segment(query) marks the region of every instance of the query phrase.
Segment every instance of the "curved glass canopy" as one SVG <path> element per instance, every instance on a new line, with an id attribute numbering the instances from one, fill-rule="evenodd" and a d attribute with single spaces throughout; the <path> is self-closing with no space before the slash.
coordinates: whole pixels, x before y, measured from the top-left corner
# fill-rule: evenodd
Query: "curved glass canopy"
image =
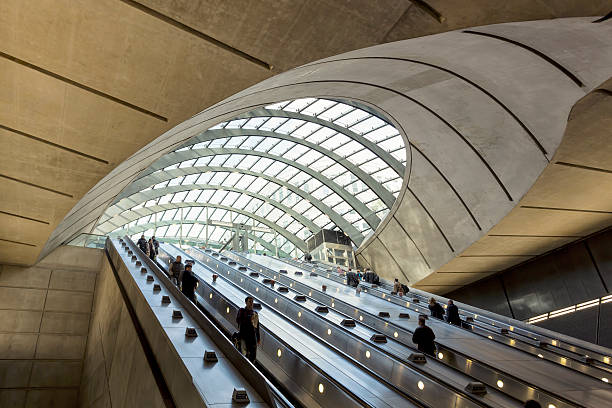
<path id="1" fill-rule="evenodd" d="M 178 149 L 160 158 L 119 195 L 98 222 L 95 233 L 101 234 L 163 237 L 167 241 L 219 247 L 230 239 L 237 224 L 248 225 L 249 247 L 262 251 L 278 251 L 281 256 L 300 256 L 306 249 L 305 240 L 321 229 L 339 228 L 347 234 L 356 246 L 375 230 L 388 213 L 401 189 L 406 163 L 406 150 L 403 138 L 396 128 L 366 108 L 335 100 L 315 98 L 305 98 L 278 103 L 254 110 L 227 122 L 223 122 L 192 138 Z"/>

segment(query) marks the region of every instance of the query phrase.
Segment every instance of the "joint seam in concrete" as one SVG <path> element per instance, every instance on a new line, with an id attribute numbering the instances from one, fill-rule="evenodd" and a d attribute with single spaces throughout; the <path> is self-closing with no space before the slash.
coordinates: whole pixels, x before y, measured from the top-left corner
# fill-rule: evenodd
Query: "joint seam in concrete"
<path id="1" fill-rule="evenodd" d="M 239 57 L 266 69 L 271 70 L 273 69 L 273 65 L 236 48 L 183 23 L 158 11 L 133 0 L 119 0 L 122 2 L 147 14 L 194 36 L 206 41 Z"/>
<path id="2" fill-rule="evenodd" d="M 53 78 L 91 93 L 144 114 L 164 122 L 168 122 L 167 118 L 158 114 L 118 98 L 111 95 L 88 86 L 38 66 L 26 61 L 0 51 L 0 57 L 4 58 L 8 60 L 46 75 Z"/>
<path id="3" fill-rule="evenodd" d="M 49 225 L 49 222 L 41 220 L 34 218 L 29 217 L 16 214 L 0 210 L 0 214 L 5 214 L 3 215 L 11 216 L 19 218 L 36 222 Z"/>
<path id="4" fill-rule="evenodd" d="M 69 198 L 75 198 L 70 194 L 66 193 L 53 189 L 36 184 L 32 183 L 12 177 L 2 174 L 0 174 L 0 178 L 4 178 L 12 181 L 20 183 L 47 191 L 55 193 Z"/>
<path id="5" fill-rule="evenodd" d="M 585 86 L 581 80 L 573 73 L 568 69 L 561 64 L 542 52 L 528 45 L 522 43 L 518 41 L 507 38 L 499 35 L 471 30 L 463 30 L 462 32 L 470 34 L 478 35 L 493 38 L 502 41 L 510 43 L 526 50 L 530 52 L 544 60 L 556 68 L 564 74 L 575 83 L 578 87 L 583 87 Z"/>
<path id="6" fill-rule="evenodd" d="M 44 139 L 22 131 L 0 124 L 0 128 L 15 134 L 46 144 L 68 152 L 105 164 L 109 164 L 109 162 L 105 160 L 96 157 L 79 151 Z"/>

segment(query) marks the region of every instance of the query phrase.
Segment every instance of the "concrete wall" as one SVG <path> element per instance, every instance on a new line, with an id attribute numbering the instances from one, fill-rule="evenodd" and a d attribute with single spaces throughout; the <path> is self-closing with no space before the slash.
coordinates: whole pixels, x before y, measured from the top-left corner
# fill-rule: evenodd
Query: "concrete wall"
<path id="1" fill-rule="evenodd" d="M 71 247 L 60 247 L 38 264 L 29 268 L 0 264 L 0 407 L 5 408 L 35 407 L 39 408 L 56 407 L 68 408 L 77 406 L 78 393 L 91 313 L 94 288 L 102 254 L 101 250 Z"/>
<path id="2" fill-rule="evenodd" d="M 612 229 L 607 229 L 580 241 L 565 246 L 540 257 L 450 293 L 447 296 L 465 303 L 521 320 L 523 320 L 584 302 L 596 299 L 609 294 L 612 286 Z M 612 346 L 612 326 L 607 323 L 611 304 L 602 305 L 553 318 L 537 323 L 537 325 L 594 343 L 608 347 Z"/>
<path id="3" fill-rule="evenodd" d="M 105 256 L 98 279 L 94 302 L 92 320 L 86 352 L 79 399 L 79 407 L 110 407 L 117 408 L 140 407 L 155 408 L 165 406 L 146 358 L 142 347 L 107 258 Z"/>

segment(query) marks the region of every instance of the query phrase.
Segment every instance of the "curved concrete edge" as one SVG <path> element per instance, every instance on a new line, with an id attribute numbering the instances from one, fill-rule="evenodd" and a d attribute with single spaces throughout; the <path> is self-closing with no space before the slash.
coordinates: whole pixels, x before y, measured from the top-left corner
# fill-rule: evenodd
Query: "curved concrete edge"
<path id="1" fill-rule="evenodd" d="M 417 282 L 447 263 L 479 239 L 512 210 L 544 170 L 560 142 L 570 108 L 589 90 L 588 86 L 580 86 L 557 67 L 532 50 L 490 37 L 457 31 L 393 43 L 360 50 L 291 70 L 255 85 L 205 110 L 167 132 L 125 161 L 93 188 L 66 217 L 47 242 L 43 254 L 83 231 L 92 231 L 98 218 L 117 195 L 154 160 L 217 123 L 272 102 L 308 96 L 333 97 L 359 101 L 377 110 L 382 110 L 410 143 L 410 157 L 416 158 L 408 170 L 410 176 L 391 212 L 374 234 L 360 249 L 360 258 L 375 268 L 384 276 L 404 276 L 412 282 Z M 592 24 L 589 17 L 488 26 L 487 30 L 503 29 L 505 37 L 531 28 L 530 47 L 551 57 L 563 54 L 563 66 L 581 78 L 583 84 L 589 84 L 609 72 L 612 65 L 612 45 L 604 40 L 612 35 L 612 24 Z M 553 41 L 557 37 L 572 41 Z"/>

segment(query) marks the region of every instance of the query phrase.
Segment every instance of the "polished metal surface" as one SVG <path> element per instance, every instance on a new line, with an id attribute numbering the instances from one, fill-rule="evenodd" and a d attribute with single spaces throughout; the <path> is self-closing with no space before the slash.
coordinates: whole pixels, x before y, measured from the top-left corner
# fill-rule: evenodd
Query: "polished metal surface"
<path id="1" fill-rule="evenodd" d="M 345 355 L 296 325 L 292 320 L 275 311 L 259 299 L 255 291 L 256 302 L 261 304 L 262 308 L 258 310 L 262 333 L 262 343 L 258 352 L 258 361 L 305 406 L 317 406 L 326 407 L 338 405 L 346 406 L 391 407 L 413 407 L 422 405 L 399 391 L 383 383 L 367 369 L 357 364 Z M 218 279 L 213 283 L 212 276 L 222 264 L 221 257 L 217 254 L 215 262 L 207 267 L 197 262 L 194 269 L 201 283 L 197 291 L 198 299 L 214 317 L 229 333 L 236 330 L 235 316 L 238 308 L 242 306 L 247 293 L 226 279 Z M 187 256 L 183 252 L 171 246 L 162 244 L 161 251 L 173 257 L 179 255 Z M 317 384 L 322 384 L 322 394 Z"/>
<path id="2" fill-rule="evenodd" d="M 229 280 L 246 291 L 256 296 L 259 301 L 293 319 L 295 324 L 311 332 L 378 374 L 381 379 L 433 406 L 489 406 L 502 407 L 521 406 L 519 402 L 511 399 L 493 389 L 482 397 L 473 396 L 463 391 L 473 379 L 445 366 L 434 358 L 428 358 L 429 364 L 424 366 L 412 363 L 406 358 L 409 354 L 416 351 L 384 335 L 360 322 L 356 322 L 348 316 L 321 304 L 310 297 L 304 296 L 304 300 L 296 301 L 294 297 L 302 295 L 290 287 L 277 283 L 276 276 L 267 277 L 252 269 L 240 271 L 237 263 L 221 257 L 219 262 L 212 254 L 189 247 L 186 252 L 191 258 L 201 261 L 218 271 L 220 278 Z M 427 388 L 434 390 L 433 394 L 424 393 L 419 387 L 419 381 Z M 383 343 L 377 345 L 376 337 L 384 339 Z M 351 320 L 352 326 L 342 324 L 347 320 Z M 431 395 L 435 396 L 435 400 L 426 400 Z"/>
<path id="3" fill-rule="evenodd" d="M 608 384 L 585 376 L 558 365 L 513 349 L 445 323 L 431 319 L 428 323 L 434 330 L 446 361 L 492 387 L 496 387 L 497 381 L 504 381 L 502 391 L 522 400 L 537 397 L 540 401 L 557 406 L 590 406 L 595 407 L 607 404 L 612 398 Z M 357 295 L 354 289 L 321 276 L 309 276 L 312 269 L 300 269 L 274 258 L 248 254 L 246 264 L 257 262 L 265 264 L 273 272 L 283 269 L 289 270 L 289 274 L 279 276 L 289 277 L 296 287 L 309 293 L 319 301 L 328 305 L 334 300 L 337 310 L 343 309 L 357 318 L 363 319 L 384 333 L 398 331 L 399 341 L 407 341 L 415 327 L 418 315 L 422 313 L 422 309 L 415 307 L 410 297 L 401 306 L 381 297 L 371 296 L 368 292 Z M 391 319 L 381 319 L 377 316 L 380 311 L 387 311 L 391 314 Z M 408 313 L 409 319 L 399 317 L 399 313 Z M 320 289 L 324 283 L 327 287 L 327 292 L 323 293 Z M 307 273 L 300 275 L 293 274 L 297 269 Z M 381 327 L 376 321 L 383 322 Z M 586 392 L 594 389 L 598 392 Z"/>
<path id="4" fill-rule="evenodd" d="M 612 351 L 604 347 L 589 343 L 512 319 L 459 302 L 455 302 L 463 319 L 468 321 L 463 324 L 471 328 L 473 332 L 516 349 L 586 374 L 598 380 L 608 378 L 607 374 L 612 368 Z M 429 298 L 433 296 L 445 306 L 448 299 L 412 288 L 410 293 L 403 297 L 392 294 L 392 284 L 383 281 L 377 286 L 360 281 L 361 286 L 367 287 L 370 294 L 379 296 L 399 305 L 404 306 L 414 298 L 418 299 L 418 303 L 412 302 L 412 305 L 424 314 L 430 314 L 427 306 Z M 323 276 L 338 282 L 343 282 L 344 278 L 336 273 L 334 269 L 325 265 L 307 264 L 294 260 L 285 260 L 290 264 L 300 267 L 315 270 Z M 585 364 L 584 359 L 593 359 L 593 363 Z"/>
<path id="5" fill-rule="evenodd" d="M 260 408 L 277 406 L 264 377 L 253 368 L 245 367 L 240 355 L 206 317 L 195 311 L 193 305 L 189 305 L 157 268 L 149 258 L 144 254 L 126 237 L 125 241 L 107 239 L 106 249 L 130 300 L 134 306 L 135 312 L 152 347 L 153 352 L 164 377 L 168 379 L 170 391 L 179 407 L 209 406 L 219 404 L 231 404 L 234 388 L 244 389 L 249 397 L 248 407 Z M 193 381 L 192 385 L 173 383 L 172 378 L 182 378 L 174 371 L 181 367 Z M 215 351 L 219 360 L 212 364 L 203 361 L 205 350 Z M 192 398 L 186 400 L 184 396 L 193 390 L 199 394 L 199 402 Z M 195 337 L 186 336 L 186 328 L 190 328 L 196 333 Z M 175 310 L 181 311 L 182 319 L 172 318 Z M 137 261 L 147 266 L 136 266 Z M 155 285 L 159 285 L 160 290 L 154 290 Z M 170 302 L 164 303 L 164 297 Z"/>

